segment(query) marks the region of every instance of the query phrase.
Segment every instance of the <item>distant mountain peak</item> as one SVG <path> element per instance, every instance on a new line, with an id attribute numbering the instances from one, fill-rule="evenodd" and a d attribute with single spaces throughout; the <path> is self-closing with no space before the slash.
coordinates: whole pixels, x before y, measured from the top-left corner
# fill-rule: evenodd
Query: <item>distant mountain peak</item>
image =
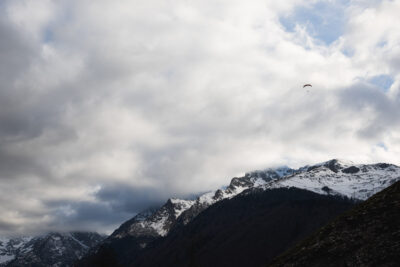
<path id="1" fill-rule="evenodd" d="M 8 238 L 0 238 L 0 266 L 68 266 L 81 257 L 92 247 L 100 243 L 105 237 L 96 233 L 84 232 L 72 232 L 64 233 L 53 232 L 32 237 Z"/>

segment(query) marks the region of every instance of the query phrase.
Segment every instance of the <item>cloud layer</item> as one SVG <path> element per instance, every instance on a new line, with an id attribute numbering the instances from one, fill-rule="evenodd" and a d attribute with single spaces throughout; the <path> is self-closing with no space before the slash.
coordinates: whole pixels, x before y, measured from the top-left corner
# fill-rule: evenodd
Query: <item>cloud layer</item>
<path id="1" fill-rule="evenodd" d="M 7 0 L 0 3 L 0 169 L 1 207 L 0 234 L 28 234 L 51 230 L 88 230 L 109 231 L 142 209 L 174 196 L 182 197 L 225 185 L 231 177 L 250 170 L 281 164 L 295 166 L 336 158 L 344 158 L 359 162 L 388 162 L 400 164 L 400 34 L 400 1 L 284 1 L 204 1 L 96 1 Z M 313 87 L 308 90 L 302 88 L 303 83 L 312 83 Z M 332 21 L 338 14 L 346 19 Z"/>

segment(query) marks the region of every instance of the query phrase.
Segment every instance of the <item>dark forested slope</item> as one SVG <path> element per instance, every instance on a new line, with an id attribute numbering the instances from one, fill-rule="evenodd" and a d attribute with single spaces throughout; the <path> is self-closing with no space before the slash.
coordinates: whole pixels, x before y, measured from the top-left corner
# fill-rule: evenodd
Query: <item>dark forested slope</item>
<path id="1" fill-rule="evenodd" d="M 293 188 L 281 188 L 263 191 L 257 191 L 242 195 L 229 200 L 222 201 L 212 206 L 200 214 L 189 224 L 175 229 L 166 237 L 157 241 L 132 260 L 124 258 L 124 264 L 135 266 L 256 266 L 269 261 L 282 252 L 326 223 L 334 217 L 352 207 L 354 203 L 350 200 L 335 196 L 324 196 L 309 191 Z"/>
<path id="2" fill-rule="evenodd" d="M 372 197 L 338 218 L 334 221 L 321 229 L 310 237 L 274 261 L 273 266 L 374 266 L 400 266 L 400 182 L 398 182 Z"/>

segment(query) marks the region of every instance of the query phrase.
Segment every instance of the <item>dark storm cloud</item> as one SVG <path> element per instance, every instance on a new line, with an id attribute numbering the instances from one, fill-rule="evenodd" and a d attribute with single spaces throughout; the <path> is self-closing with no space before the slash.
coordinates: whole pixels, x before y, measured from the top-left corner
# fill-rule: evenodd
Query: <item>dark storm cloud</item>
<path id="1" fill-rule="evenodd" d="M 155 190 L 150 188 L 147 191 L 143 189 L 133 189 L 121 185 L 121 187 L 111 186 L 99 191 L 96 195 L 97 202 L 82 201 L 78 202 L 72 201 L 58 201 L 45 203 L 52 209 L 51 215 L 56 219 L 51 223 L 50 227 L 55 229 L 82 230 L 96 231 L 112 230 L 124 221 L 133 217 L 136 213 L 152 207 L 159 207 L 165 199 L 161 199 Z"/>
<path id="2" fill-rule="evenodd" d="M 16 230 L 19 228 L 14 224 L 10 223 L 6 221 L 0 220 L 0 229 L 2 229 L 2 231 L 11 233 L 16 232 Z"/>
<path id="3" fill-rule="evenodd" d="M 52 216 L 55 216 L 55 220 L 51 223 L 53 228 L 60 228 L 60 225 L 68 226 L 69 230 L 75 229 L 89 229 L 92 224 L 106 226 L 112 224 L 116 224 L 127 219 L 135 213 L 129 213 L 115 212 L 111 206 L 107 202 L 99 203 L 81 201 L 83 202 L 76 202 L 72 201 L 64 202 L 57 201 L 55 202 L 49 202 L 45 204 L 53 210 Z"/>
<path id="4" fill-rule="evenodd" d="M 128 187 L 125 185 L 109 185 L 101 189 L 95 194 L 96 198 L 103 202 L 108 203 L 112 209 L 117 212 L 121 212 L 133 214 L 148 208 L 152 206 L 158 206 L 166 200 L 165 195 L 157 189 L 152 187 L 144 188 L 140 188 Z"/>

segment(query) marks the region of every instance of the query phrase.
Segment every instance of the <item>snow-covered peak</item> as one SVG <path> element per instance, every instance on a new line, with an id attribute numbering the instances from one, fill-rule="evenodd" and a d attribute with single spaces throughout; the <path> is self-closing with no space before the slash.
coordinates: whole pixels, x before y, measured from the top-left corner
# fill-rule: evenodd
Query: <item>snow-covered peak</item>
<path id="1" fill-rule="evenodd" d="M 383 163 L 364 165 L 366 164 L 353 164 L 351 161 L 333 160 L 313 165 L 306 168 L 300 168 L 307 171 L 297 172 L 292 175 L 268 183 L 262 187 L 264 188 L 295 187 L 308 190 L 322 194 L 338 194 L 357 199 L 364 200 L 387 187 L 400 179 L 400 167 L 390 164 Z"/>
<path id="2" fill-rule="evenodd" d="M 184 211 L 188 209 L 193 205 L 195 201 L 191 200 L 185 200 L 174 198 L 170 198 L 163 206 L 158 209 L 153 209 L 147 210 L 138 214 L 133 218 L 125 223 L 112 234 L 110 238 L 122 238 L 127 236 L 144 237 L 152 237 L 165 236 L 168 232 L 177 219 Z"/>
<path id="3" fill-rule="evenodd" d="M 340 166 L 346 167 L 351 166 L 355 164 L 354 162 L 346 159 L 337 158 L 335 159 L 329 160 L 325 162 L 319 164 L 326 165 L 328 165 L 333 162 L 334 163 Z"/>
<path id="4" fill-rule="evenodd" d="M 310 168 L 314 168 L 323 167 L 327 168 L 334 172 L 337 172 L 341 170 L 342 169 L 344 169 L 354 165 L 354 163 L 350 161 L 341 159 L 333 159 L 328 161 L 316 164 L 310 167 Z"/>

